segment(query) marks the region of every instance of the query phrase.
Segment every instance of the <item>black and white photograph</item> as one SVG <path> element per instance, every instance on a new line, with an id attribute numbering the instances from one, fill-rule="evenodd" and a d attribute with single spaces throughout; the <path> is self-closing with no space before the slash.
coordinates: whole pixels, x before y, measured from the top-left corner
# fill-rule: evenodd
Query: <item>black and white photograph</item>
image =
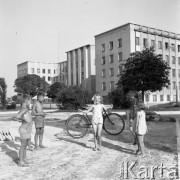
<path id="1" fill-rule="evenodd" d="M 142 180 L 174 180 L 180 178 L 180 0 L 0 0 L 0 180 Z"/>

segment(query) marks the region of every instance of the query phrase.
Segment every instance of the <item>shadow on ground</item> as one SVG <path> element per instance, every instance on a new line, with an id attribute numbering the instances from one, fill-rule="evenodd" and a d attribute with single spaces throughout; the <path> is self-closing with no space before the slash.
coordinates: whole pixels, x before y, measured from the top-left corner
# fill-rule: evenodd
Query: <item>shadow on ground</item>
<path id="1" fill-rule="evenodd" d="M 172 153 L 177 153 L 177 149 L 176 130 L 176 123 L 172 122 L 147 122 L 148 128 L 148 132 L 145 136 L 145 145 L 148 149 L 152 149 L 159 150 Z M 134 140 L 132 135 L 130 131 L 126 129 L 120 134 L 115 136 L 109 135 L 104 131 L 102 131 L 102 136 L 108 139 L 115 141 L 129 144 L 133 144 Z M 56 119 L 47 119 L 47 125 L 49 126 L 58 127 L 66 131 L 66 126 L 65 124 L 66 120 Z M 114 150 L 115 149 L 121 151 L 122 149 L 120 146 L 116 147 L 118 145 L 113 145 L 109 146 L 108 144 L 108 148 L 112 146 Z M 73 143 L 77 142 L 77 140 L 76 139 L 72 140 L 68 140 L 66 137 L 66 139 L 62 139 Z M 105 147 L 107 142 L 103 142 Z"/>

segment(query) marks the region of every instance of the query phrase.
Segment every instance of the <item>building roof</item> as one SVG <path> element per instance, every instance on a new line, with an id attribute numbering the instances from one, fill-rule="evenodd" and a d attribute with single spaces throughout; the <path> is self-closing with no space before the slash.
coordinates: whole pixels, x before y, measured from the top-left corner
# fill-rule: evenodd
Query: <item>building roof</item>
<path id="1" fill-rule="evenodd" d="M 131 22 L 124 24 L 115 28 L 109 30 L 96 35 L 94 36 L 96 37 L 109 32 L 112 31 L 116 30 L 117 29 L 122 28 L 122 27 L 130 25 L 130 24 L 143 27 L 148 28 L 157 29 L 155 30 L 163 31 L 175 34 L 180 35 L 180 34 L 179 34 L 165 30 L 163 30 L 151 27 L 146 26 L 133 23 L 129 23 Z"/>
<path id="2" fill-rule="evenodd" d="M 26 61 L 17 65 L 18 66 L 19 66 L 26 63 L 30 62 L 33 63 L 37 63 L 50 64 L 57 64 L 59 63 L 54 63 L 42 62 L 30 61 Z"/>
<path id="3" fill-rule="evenodd" d="M 80 47 L 67 51 L 66 52 L 66 53 L 71 51 L 75 50 L 88 46 L 94 46 L 96 45 L 87 44 L 85 45 Z"/>

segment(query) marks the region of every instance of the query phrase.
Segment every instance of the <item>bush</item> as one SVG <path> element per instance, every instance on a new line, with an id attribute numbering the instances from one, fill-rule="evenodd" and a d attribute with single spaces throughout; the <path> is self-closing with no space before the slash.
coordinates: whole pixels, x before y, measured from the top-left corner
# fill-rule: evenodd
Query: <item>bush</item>
<path id="1" fill-rule="evenodd" d="M 63 105 L 64 109 L 70 109 L 68 110 L 75 109 L 81 108 L 81 107 L 86 105 L 86 104 L 91 102 L 92 94 L 87 91 L 80 88 L 81 87 L 74 86 L 72 87 L 68 87 L 64 88 L 57 94 L 57 98 L 56 99 L 57 103 L 61 104 L 62 102 L 62 107 Z"/>
<path id="2" fill-rule="evenodd" d="M 10 103 L 12 104 L 7 105 L 6 109 L 16 109 L 16 103 L 12 102 L 14 103 Z"/>

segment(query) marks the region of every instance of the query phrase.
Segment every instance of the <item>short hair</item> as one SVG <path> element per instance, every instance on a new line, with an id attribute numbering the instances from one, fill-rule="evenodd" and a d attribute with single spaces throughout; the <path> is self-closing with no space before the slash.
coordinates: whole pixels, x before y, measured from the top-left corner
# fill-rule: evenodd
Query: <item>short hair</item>
<path id="1" fill-rule="evenodd" d="M 43 92 L 39 92 L 37 95 L 37 99 L 39 96 L 43 96 L 44 98 L 45 94 Z"/>
<path id="2" fill-rule="evenodd" d="M 29 95 L 27 94 L 23 94 L 22 97 L 22 103 L 25 103 L 26 100 L 30 100 L 31 99 Z"/>

